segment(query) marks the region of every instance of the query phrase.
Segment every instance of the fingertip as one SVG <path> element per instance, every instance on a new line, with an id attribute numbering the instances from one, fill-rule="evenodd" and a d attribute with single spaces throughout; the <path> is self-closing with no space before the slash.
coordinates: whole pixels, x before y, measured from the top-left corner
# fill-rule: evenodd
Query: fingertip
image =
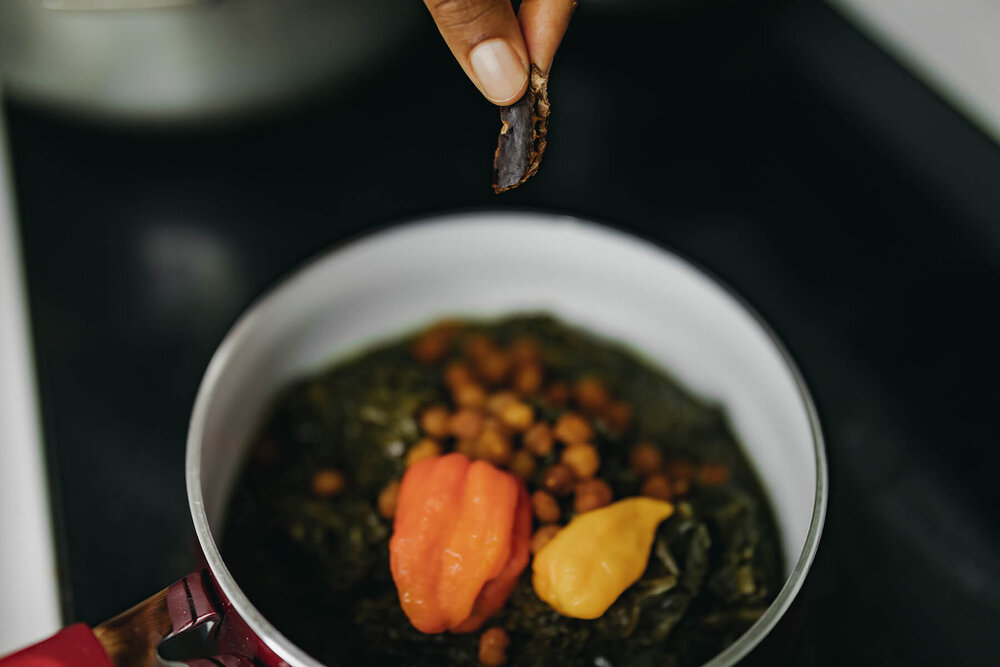
<path id="1" fill-rule="evenodd" d="M 554 57 L 568 27 L 571 18 L 578 4 L 577 0 L 523 0 L 518 13 L 518 18 L 531 62 L 547 74 L 551 68 Z"/>
<path id="2" fill-rule="evenodd" d="M 498 106 L 504 107 L 512 105 L 521 99 L 527 91 L 529 79 L 526 77 L 522 86 L 513 94 L 503 99 L 497 99 L 492 97 L 484 92 L 484 96 L 492 103 Z"/>

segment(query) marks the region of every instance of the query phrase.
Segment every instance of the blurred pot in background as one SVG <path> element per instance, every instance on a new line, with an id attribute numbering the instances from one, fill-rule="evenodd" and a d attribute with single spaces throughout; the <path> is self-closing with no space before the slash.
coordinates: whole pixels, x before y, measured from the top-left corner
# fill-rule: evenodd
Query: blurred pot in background
<path id="1" fill-rule="evenodd" d="M 0 79 L 13 97 L 75 113 L 120 120 L 149 121 L 199 120 L 260 108 L 300 95 L 321 85 L 346 84 L 394 50 L 424 11 L 421 3 L 404 0 L 138 0 L 3 0 L 0 4 Z"/>

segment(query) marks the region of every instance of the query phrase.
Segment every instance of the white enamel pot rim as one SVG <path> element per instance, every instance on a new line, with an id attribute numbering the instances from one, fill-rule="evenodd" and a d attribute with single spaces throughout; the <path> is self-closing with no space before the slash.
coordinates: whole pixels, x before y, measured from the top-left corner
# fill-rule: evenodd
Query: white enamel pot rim
<path id="1" fill-rule="evenodd" d="M 291 312 L 310 313 L 307 318 L 323 308 L 317 303 L 309 312 L 301 302 L 340 297 L 317 296 L 316 280 L 342 277 L 320 291 L 353 294 L 354 300 L 344 302 L 349 306 L 362 309 L 359 317 L 342 319 L 365 323 L 367 314 L 376 321 L 391 304 L 378 311 L 367 303 L 365 289 L 382 290 L 378 296 L 393 299 L 403 309 L 428 291 L 413 276 L 424 271 L 418 258 L 443 253 L 451 244 L 488 259 L 470 258 L 464 274 L 460 265 L 455 275 L 481 274 L 489 281 L 491 267 L 516 254 L 523 266 L 541 271 L 540 278 L 529 270 L 512 272 L 509 280 L 487 282 L 489 294 L 499 294 L 481 313 L 459 306 L 460 314 L 481 315 L 529 309 L 546 310 L 546 302 L 522 304 L 516 296 L 503 296 L 504 289 L 516 289 L 517 280 L 535 280 L 530 285 L 557 284 L 563 274 L 576 272 L 575 281 L 587 281 L 597 272 L 603 283 L 594 283 L 592 293 L 606 282 L 611 290 L 620 279 L 653 291 L 633 298 L 659 299 L 657 281 L 640 280 L 672 272 L 683 292 L 671 295 L 678 313 L 689 306 L 698 315 L 691 321 L 710 320 L 713 314 L 697 312 L 702 303 L 718 303 L 719 315 L 731 318 L 736 330 L 744 327 L 742 339 L 722 343 L 700 333 L 705 345 L 728 345 L 750 365 L 767 362 L 783 392 L 778 412 L 788 411 L 788 421 L 796 422 L 798 456 L 808 457 L 808 479 L 789 481 L 800 501 L 811 500 L 811 507 L 783 508 L 781 489 L 775 494 L 765 469 L 762 476 L 774 503 L 780 527 L 785 531 L 783 516 L 798 513 L 794 551 L 785 543 L 787 578 L 775 601 L 745 634 L 706 664 L 710 667 L 733 665 L 749 654 L 777 624 L 797 596 L 817 550 L 825 517 L 828 492 L 827 469 L 822 433 L 812 399 L 792 359 L 765 322 L 736 293 L 698 267 L 663 247 L 610 227 L 565 216 L 523 212 L 465 212 L 411 221 L 370 232 L 325 252 L 277 284 L 246 311 L 229 332 L 210 362 L 199 390 L 191 419 L 187 444 L 186 475 L 189 502 L 196 533 L 207 564 L 232 608 L 271 650 L 289 664 L 298 667 L 322 666 L 278 631 L 252 604 L 226 567 L 212 533 L 212 518 L 217 516 L 233 474 L 220 492 L 215 486 L 221 473 L 206 473 L 205 463 L 220 446 L 215 414 L 219 393 L 233 392 L 234 374 L 250 355 L 246 348 L 258 345 L 257 357 L 270 341 L 277 353 L 276 337 L 260 333 Z M 335 352 L 362 348 L 373 339 L 392 337 L 448 313 L 437 309 L 376 329 L 374 334 L 333 347 Z M 619 308 L 618 317 L 580 322 L 578 314 L 592 311 L 594 307 L 555 315 L 609 337 L 618 337 L 613 329 L 600 331 L 606 321 L 627 321 L 631 311 L 609 292 L 585 297 L 602 300 L 598 307 Z M 624 264 L 592 265 L 583 273 L 572 248 L 623 260 Z M 370 265 L 374 259 L 391 271 L 396 264 L 411 272 L 394 281 Z M 449 286 L 438 262 L 426 262 L 440 273 L 425 279 Z M 752 427 L 755 415 L 735 415 L 737 435 L 746 440 L 739 423 L 742 418 Z M 664 366 L 690 386 L 686 373 L 666 362 Z M 562 296 L 577 288 L 571 279 L 570 287 L 551 287 Z M 619 330 L 625 336 L 642 328 L 642 326 Z M 646 354 L 647 346 L 641 340 L 634 346 Z M 312 367 L 324 362 L 313 353 Z M 729 410 L 728 398 L 715 396 Z M 664 337 L 658 330 L 651 342 Z M 779 413 L 777 428 L 785 428 Z M 689 376 L 699 378 L 698 367 Z"/>

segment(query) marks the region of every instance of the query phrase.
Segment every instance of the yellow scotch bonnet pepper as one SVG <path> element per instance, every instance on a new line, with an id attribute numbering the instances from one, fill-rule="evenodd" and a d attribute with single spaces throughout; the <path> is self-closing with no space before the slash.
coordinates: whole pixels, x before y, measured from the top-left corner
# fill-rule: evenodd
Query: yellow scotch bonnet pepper
<path id="1" fill-rule="evenodd" d="M 673 504 L 644 497 L 622 499 L 606 507 L 578 515 L 536 554 L 533 563 L 533 586 L 537 595 L 562 615 L 584 619 L 599 618 L 623 592 L 640 578 L 647 565 L 657 525 L 673 514 Z"/>

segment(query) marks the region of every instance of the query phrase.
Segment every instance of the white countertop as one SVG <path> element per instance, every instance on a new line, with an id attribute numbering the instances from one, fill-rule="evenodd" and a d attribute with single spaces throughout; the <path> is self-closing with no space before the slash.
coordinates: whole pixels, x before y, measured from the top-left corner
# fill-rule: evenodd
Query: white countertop
<path id="1" fill-rule="evenodd" d="M 1000 142 L 1000 2 L 996 0 L 828 0 L 871 37 L 992 137 Z"/>
<path id="2" fill-rule="evenodd" d="M 0 655 L 54 633 L 61 625 L 53 536 L 43 452 L 23 276 L 6 142 L 6 126 L 0 97 Z"/>

